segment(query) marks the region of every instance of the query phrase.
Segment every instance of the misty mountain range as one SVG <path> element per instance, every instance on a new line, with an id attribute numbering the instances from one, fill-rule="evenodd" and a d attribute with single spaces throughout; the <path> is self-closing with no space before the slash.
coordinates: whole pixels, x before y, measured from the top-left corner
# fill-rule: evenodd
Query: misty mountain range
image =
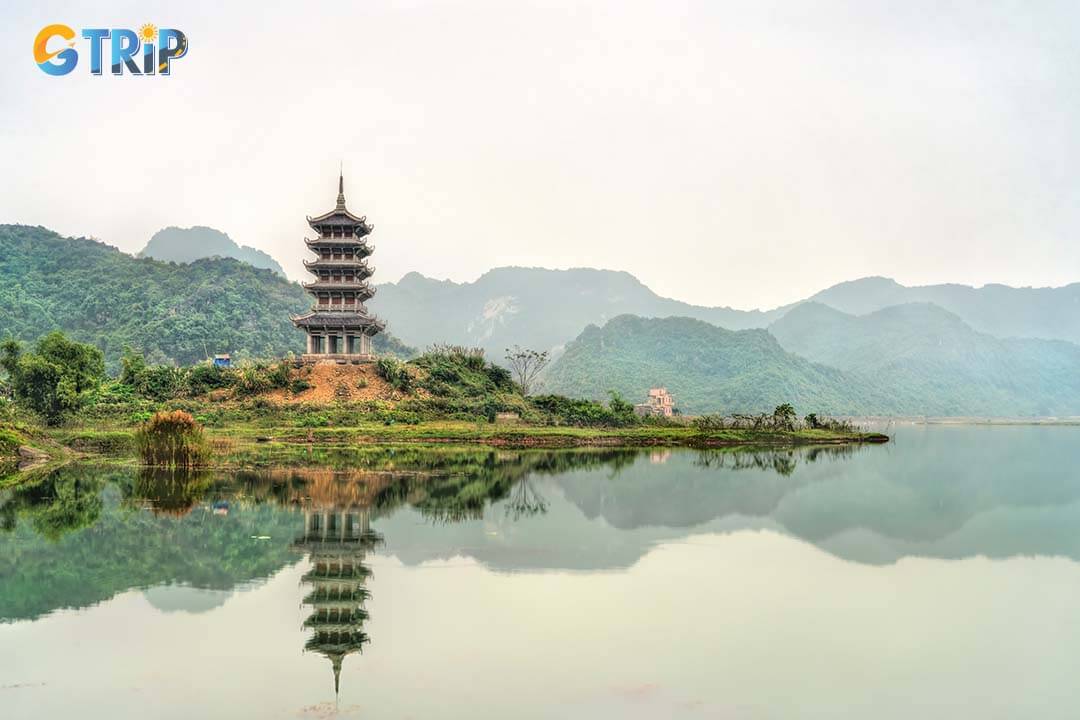
<path id="1" fill-rule="evenodd" d="M 402 354 L 437 342 L 479 346 L 497 361 L 511 345 L 552 350 L 557 358 L 545 375 L 546 390 L 604 399 L 612 389 L 636 400 L 652 385 L 668 385 L 685 412 L 766 410 L 781 402 L 794 401 L 800 410 L 850 414 L 1013 415 L 1079 415 L 1080 404 L 1080 284 L 1044 289 L 943 285 L 909 288 L 884 278 L 867 278 L 833 286 L 797 303 L 765 312 L 698 306 L 658 296 L 628 272 L 587 269 L 556 270 L 495 268 L 469 284 L 435 280 L 413 273 L 381 286 L 368 306 L 388 323 L 389 337 L 380 336 L 382 349 Z M 140 348 L 154 361 L 192 363 L 213 352 L 232 352 L 241 357 L 280 355 L 302 349 L 302 335 L 292 327 L 288 314 L 302 311 L 310 302 L 300 287 L 281 276 L 229 258 L 203 259 L 179 265 L 132 257 L 93 240 L 62 238 L 47 229 L 0 225 L 0 334 L 29 340 L 56 327 L 102 347 L 113 367 L 124 344 Z M 186 232 L 186 254 L 237 252 L 220 244 L 195 242 L 206 234 Z"/>

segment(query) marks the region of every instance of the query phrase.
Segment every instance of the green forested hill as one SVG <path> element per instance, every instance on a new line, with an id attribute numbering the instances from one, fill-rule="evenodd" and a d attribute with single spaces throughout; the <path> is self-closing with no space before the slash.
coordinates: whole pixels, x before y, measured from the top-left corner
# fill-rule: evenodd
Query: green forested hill
<path id="1" fill-rule="evenodd" d="M 678 407 L 685 413 L 772 411 L 775 406 L 790 401 L 800 412 L 859 413 L 869 406 L 885 407 L 890 400 L 871 385 L 835 369 L 819 365 L 785 351 L 766 330 L 729 331 L 692 318 L 649 319 L 626 315 L 615 318 L 602 327 L 589 326 L 566 350 L 546 373 L 543 390 L 575 396 L 604 397 L 608 391 L 616 391 L 634 402 L 642 402 L 649 387 L 664 386 L 675 396 Z"/>
<path id="2" fill-rule="evenodd" d="M 1080 415 L 1080 346 L 1067 342 L 1020 338 L 1002 339 L 978 332 L 952 313 L 931 303 L 912 303 L 892 307 L 856 317 L 817 303 L 807 303 L 795 308 L 769 328 L 785 349 L 876 383 L 901 405 L 919 408 L 921 413 L 940 415 Z"/>
<path id="3" fill-rule="evenodd" d="M 29 341 L 57 328 L 74 338 L 100 347 L 114 370 L 125 345 L 141 350 L 151 362 L 195 363 L 215 353 L 230 352 L 239 357 L 273 357 L 304 350 L 303 334 L 292 326 L 288 316 L 307 310 L 311 301 L 298 284 L 291 283 L 270 270 L 260 269 L 231 258 L 201 259 L 185 265 L 133 257 L 107 245 L 84 238 L 65 238 L 42 227 L 0 225 L 0 338 L 11 336 Z M 396 342 L 382 334 L 376 346 L 382 350 Z"/>
<path id="4" fill-rule="evenodd" d="M 547 371 L 545 390 L 597 397 L 612 389 L 639 403 L 650 386 L 667 386 L 684 412 L 719 412 L 766 411 L 782 402 L 792 402 L 802 412 L 952 416 L 1070 416 L 1080 414 L 1080 347 L 1064 341 L 995 338 L 972 329 L 958 317 L 932 304 L 903 305 L 856 317 L 816 303 L 806 303 L 792 310 L 768 329 L 732 332 L 688 318 L 650 319 L 620 316 L 601 328 L 590 326 Z"/>

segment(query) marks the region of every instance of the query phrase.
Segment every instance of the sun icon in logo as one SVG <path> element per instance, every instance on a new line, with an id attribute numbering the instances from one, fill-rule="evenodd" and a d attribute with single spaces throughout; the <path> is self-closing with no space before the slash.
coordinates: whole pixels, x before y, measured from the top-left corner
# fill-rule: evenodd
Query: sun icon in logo
<path id="1" fill-rule="evenodd" d="M 156 39 L 158 32 L 157 28 L 154 24 L 148 23 L 141 26 L 139 32 L 139 36 L 142 42 L 147 43 L 152 42 Z"/>

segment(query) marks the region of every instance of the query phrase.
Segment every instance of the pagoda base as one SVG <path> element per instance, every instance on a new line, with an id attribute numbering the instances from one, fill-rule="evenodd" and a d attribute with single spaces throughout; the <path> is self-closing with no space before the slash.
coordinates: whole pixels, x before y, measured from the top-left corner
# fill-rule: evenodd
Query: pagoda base
<path id="1" fill-rule="evenodd" d="M 373 354 L 333 354 L 329 353 L 309 354 L 304 353 L 300 357 L 300 361 L 304 363 L 310 363 L 314 364 L 323 363 L 346 364 L 360 364 L 373 362 L 378 358 Z"/>

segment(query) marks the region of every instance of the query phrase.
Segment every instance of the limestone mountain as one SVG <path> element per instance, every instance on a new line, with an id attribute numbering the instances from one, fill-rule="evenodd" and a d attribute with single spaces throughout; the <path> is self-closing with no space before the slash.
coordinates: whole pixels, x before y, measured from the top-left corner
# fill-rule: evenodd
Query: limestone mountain
<path id="1" fill-rule="evenodd" d="M 651 319 L 625 315 L 612 319 L 603 326 L 590 325 L 566 349 L 546 374 L 543 391 L 601 399 L 612 390 L 637 403 L 652 386 L 664 386 L 674 394 L 678 407 L 685 413 L 723 412 L 728 413 L 769 411 L 787 401 L 803 412 L 855 414 L 869 407 L 883 408 L 891 404 L 889 399 L 872 384 L 836 369 L 817 364 L 784 350 L 765 329 L 730 331 L 696 319 L 681 317 Z"/>
<path id="2" fill-rule="evenodd" d="M 931 303 L 902 304 L 855 317 L 818 303 L 806 303 L 792 310 L 768 328 L 784 348 L 809 359 L 847 371 L 884 389 L 902 407 L 919 407 L 923 413 L 939 415 L 1080 415 L 1080 346 L 1065 341 L 1024 338 L 1001 339 L 975 330 L 957 315 Z"/>
<path id="3" fill-rule="evenodd" d="M 239 245 L 225 233 L 210 227 L 200 226 L 185 228 L 170 226 L 155 233 L 137 256 L 180 263 L 190 263 L 199 259 L 215 257 L 223 257 L 234 258 L 258 268 L 270 269 L 284 277 L 284 271 L 278 262 L 268 254 L 255 248 Z"/>

